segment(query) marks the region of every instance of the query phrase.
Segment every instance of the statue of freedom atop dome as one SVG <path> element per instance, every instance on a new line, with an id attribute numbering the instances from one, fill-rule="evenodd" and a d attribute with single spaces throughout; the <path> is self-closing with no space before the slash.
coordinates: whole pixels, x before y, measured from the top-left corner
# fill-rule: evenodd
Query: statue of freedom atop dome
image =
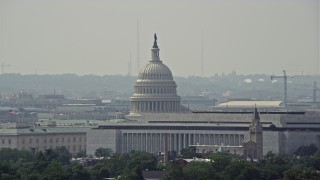
<path id="1" fill-rule="evenodd" d="M 155 32 L 154 37 L 154 43 L 153 48 L 158 48 L 157 43 L 157 36 Z"/>

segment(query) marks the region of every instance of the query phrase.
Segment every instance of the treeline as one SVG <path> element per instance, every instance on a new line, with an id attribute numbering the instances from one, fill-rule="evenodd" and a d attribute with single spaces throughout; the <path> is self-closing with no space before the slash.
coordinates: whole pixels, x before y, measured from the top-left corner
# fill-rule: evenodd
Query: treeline
<path id="1" fill-rule="evenodd" d="M 236 179 L 240 180 L 263 179 L 269 180 L 274 179 L 301 180 L 313 179 L 314 180 L 320 179 L 320 151 L 313 145 L 300 147 L 293 156 L 277 155 L 270 152 L 260 161 L 245 160 L 239 156 L 227 153 L 221 152 L 202 154 L 196 154 L 194 148 L 183 149 L 180 156 L 175 158 L 172 152 L 170 158 L 172 159 L 166 166 L 162 162 L 162 156 L 139 151 L 133 151 L 129 153 L 121 154 L 114 154 L 108 149 L 101 148 L 95 152 L 99 159 L 94 160 L 93 164 L 82 164 L 77 161 L 70 161 L 71 156 L 65 147 L 61 147 L 47 150 L 34 155 L 28 151 L 22 150 L 0 149 L 0 179 L 53 180 L 61 179 L 66 180 L 85 180 L 94 179 L 115 178 L 125 180 L 139 180 L 143 179 L 142 172 L 146 170 L 153 171 L 166 171 L 164 179 L 171 180 L 192 180 L 203 179 L 232 180 Z M 188 163 L 182 158 L 193 158 L 200 157 L 207 160 L 205 161 L 196 160 Z M 84 155 L 79 153 L 78 156 Z"/>
<path id="2" fill-rule="evenodd" d="M 146 169 L 155 170 L 163 169 L 164 166 L 158 167 L 158 160 L 156 156 L 145 152 L 135 151 L 126 154 L 118 155 L 120 154 L 115 154 L 107 158 L 101 156 L 101 160 L 90 159 L 90 161 L 94 161 L 95 163 L 89 166 L 81 164 L 77 161 L 71 161 L 71 155 L 64 146 L 59 148 L 46 150 L 45 152 L 40 152 L 34 156 L 31 152 L 25 150 L 5 149 L 0 149 L 0 180 L 13 180 L 17 179 L 32 180 L 97 180 L 112 177 L 116 177 L 120 179 L 143 179 L 141 172 Z M 101 149 L 95 154 L 106 155 L 106 151 L 110 154 L 110 150 Z"/>
<path id="3" fill-rule="evenodd" d="M 0 91 L 3 93 L 8 93 L 24 91 L 35 95 L 53 93 L 54 89 L 58 93 L 70 98 L 75 97 L 85 97 L 90 98 L 105 97 L 109 98 L 118 97 L 123 97 L 127 98 L 131 96 L 133 92 L 133 87 L 137 77 L 135 76 L 111 75 L 100 76 L 96 75 L 85 75 L 81 76 L 74 74 L 48 75 L 40 75 L 2 74 L 0 76 Z M 214 92 L 213 96 L 219 99 L 224 98 L 247 97 L 259 99 L 266 99 L 271 97 L 276 98 L 281 98 L 283 91 L 283 84 L 281 79 L 278 79 L 279 83 L 273 83 L 270 79 L 270 75 L 263 74 L 249 75 L 237 75 L 230 74 L 226 75 L 218 75 L 210 77 L 199 77 L 195 76 L 185 77 L 173 77 L 178 86 L 178 94 L 181 96 L 193 96 L 198 95 L 202 92 Z M 297 76 L 289 79 L 288 88 L 289 99 L 294 99 L 303 96 L 312 96 L 313 82 L 319 80 L 319 76 Z"/>

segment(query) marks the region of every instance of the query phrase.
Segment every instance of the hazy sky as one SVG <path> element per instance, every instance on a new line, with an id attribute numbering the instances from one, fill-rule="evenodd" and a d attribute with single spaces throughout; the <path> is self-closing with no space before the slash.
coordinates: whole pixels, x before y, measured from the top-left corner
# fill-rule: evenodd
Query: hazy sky
<path id="1" fill-rule="evenodd" d="M 164 63 L 169 66 L 175 76 L 201 75 L 201 32 L 203 28 L 204 76 L 211 76 L 217 73 L 230 73 L 233 69 L 239 74 L 250 74 L 255 73 L 280 74 L 284 68 L 291 74 L 314 74 L 318 72 L 318 53 L 319 9 L 318 0 L 197 0 L 191 1 L 173 0 L 116 0 L 112 1 L 102 0 L 0 0 L 1 30 L 0 61 L 11 66 L 6 68 L 4 72 L 28 74 L 55 74 L 68 73 L 105 75 L 106 74 L 127 74 L 130 53 L 132 57 L 132 72 L 137 73 L 137 19 L 139 19 L 140 51 L 140 63 L 141 67 L 150 60 L 150 49 L 153 43 L 153 34 L 157 32 L 160 56 Z"/>

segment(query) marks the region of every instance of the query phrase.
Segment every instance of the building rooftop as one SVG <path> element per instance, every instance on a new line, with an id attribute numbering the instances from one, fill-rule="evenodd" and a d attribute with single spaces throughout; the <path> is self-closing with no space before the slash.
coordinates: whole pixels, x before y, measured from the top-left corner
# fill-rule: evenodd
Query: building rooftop
<path id="1" fill-rule="evenodd" d="M 218 105 L 214 106 L 214 108 L 252 108 L 252 110 L 255 106 L 260 109 L 267 108 L 275 108 L 284 107 L 284 102 L 282 101 L 231 101 L 223 103 L 222 103 Z"/>
<path id="2" fill-rule="evenodd" d="M 29 134 L 45 134 L 64 133 L 84 133 L 90 128 L 86 127 L 81 128 L 79 127 L 74 127 L 70 128 L 64 127 L 44 128 L 37 128 L 32 127 L 28 128 L 14 128 L 0 129 L 0 135 L 10 135 Z"/>

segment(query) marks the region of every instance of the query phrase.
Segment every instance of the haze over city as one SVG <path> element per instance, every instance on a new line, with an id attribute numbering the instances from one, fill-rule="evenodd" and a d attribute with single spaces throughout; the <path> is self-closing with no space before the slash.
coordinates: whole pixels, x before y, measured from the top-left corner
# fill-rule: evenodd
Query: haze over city
<path id="1" fill-rule="evenodd" d="M 319 35 L 319 2 L 315 0 L 302 1 L 298 0 L 263 1 L 245 0 L 237 1 L 233 0 L 227 1 L 218 0 L 212 1 L 207 0 L 195 1 L 148 1 L 144 0 L 132 1 L 71 0 L 67 1 L 31 0 L 27 1 L 19 0 L 14 1 L 6 0 L 0 0 L 1 31 L 0 61 L 11 66 L 3 68 L 6 73 L 36 74 L 57 74 L 66 73 L 107 75 L 128 73 L 128 63 L 132 58 L 132 73 L 137 75 L 137 25 L 139 21 L 140 68 L 150 60 L 150 49 L 152 45 L 154 32 L 158 33 L 158 44 L 161 51 L 161 58 L 171 69 L 175 76 L 201 75 L 201 47 L 203 47 L 203 76 L 209 76 L 223 72 L 228 73 L 234 70 L 240 74 L 282 73 L 283 68 L 292 74 L 317 74 L 319 70 Z"/>

